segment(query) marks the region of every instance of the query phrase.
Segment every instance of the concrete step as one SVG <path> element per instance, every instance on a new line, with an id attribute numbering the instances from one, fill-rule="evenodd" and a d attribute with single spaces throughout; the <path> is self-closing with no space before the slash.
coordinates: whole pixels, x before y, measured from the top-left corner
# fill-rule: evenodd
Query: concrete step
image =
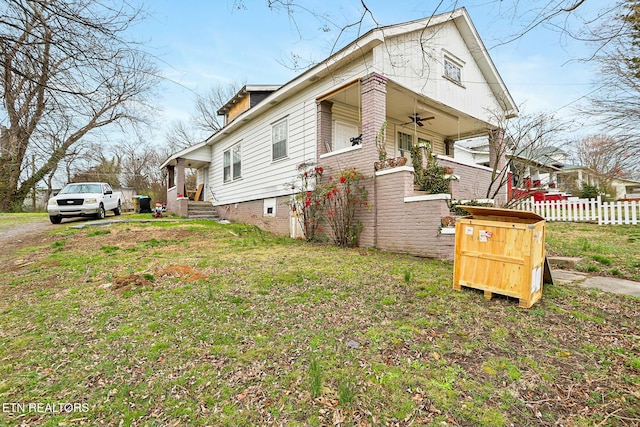
<path id="1" fill-rule="evenodd" d="M 209 202 L 202 202 L 188 201 L 188 210 L 187 217 L 191 219 L 210 219 L 215 220 L 219 219 L 217 212 L 214 206 Z"/>
<path id="2" fill-rule="evenodd" d="M 571 257 L 551 256 L 547 256 L 549 264 L 563 268 L 575 269 L 576 264 L 581 261 L 581 257 Z"/>

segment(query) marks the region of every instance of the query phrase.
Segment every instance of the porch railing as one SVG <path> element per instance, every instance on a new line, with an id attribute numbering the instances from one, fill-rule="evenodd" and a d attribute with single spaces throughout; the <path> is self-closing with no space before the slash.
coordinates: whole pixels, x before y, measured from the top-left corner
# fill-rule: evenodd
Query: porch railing
<path id="1" fill-rule="evenodd" d="M 548 221 L 594 222 L 596 222 L 600 225 L 616 225 L 620 224 L 629 225 L 636 225 L 640 224 L 640 201 L 634 201 L 602 202 L 601 197 L 599 196 L 594 199 L 560 200 L 536 201 L 532 198 L 520 201 L 514 206 L 518 209 L 530 211 L 534 212 L 543 217 Z"/>

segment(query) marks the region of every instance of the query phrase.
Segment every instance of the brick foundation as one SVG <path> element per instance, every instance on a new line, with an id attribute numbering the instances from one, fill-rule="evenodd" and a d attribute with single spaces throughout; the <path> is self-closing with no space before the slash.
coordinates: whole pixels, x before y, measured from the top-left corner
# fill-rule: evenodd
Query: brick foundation
<path id="1" fill-rule="evenodd" d="M 287 197 L 281 197 L 276 199 L 276 211 L 275 216 L 264 216 L 264 200 L 257 200 L 216 206 L 217 212 L 220 218 L 235 222 L 255 225 L 264 230 L 280 235 L 290 235 L 290 208 L 287 204 L 290 199 Z"/>

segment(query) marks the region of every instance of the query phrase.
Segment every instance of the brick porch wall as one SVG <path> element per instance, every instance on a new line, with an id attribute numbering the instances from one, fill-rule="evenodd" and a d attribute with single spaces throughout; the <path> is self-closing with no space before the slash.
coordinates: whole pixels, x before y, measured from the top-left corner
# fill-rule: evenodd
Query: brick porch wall
<path id="1" fill-rule="evenodd" d="M 455 239 L 453 234 L 442 234 L 440 230 L 441 218 L 450 215 L 447 201 L 443 195 L 414 196 L 413 185 L 413 168 L 407 167 L 402 167 L 376 173 L 376 198 L 375 202 L 377 211 L 375 232 L 377 248 L 385 250 L 441 259 L 453 260 Z"/>
<path id="2" fill-rule="evenodd" d="M 438 156 L 438 163 L 442 166 L 448 166 L 454 169 L 453 174 L 460 179 L 451 181 L 451 191 L 452 199 L 458 200 L 482 199 L 486 198 L 486 190 L 489 186 L 491 182 L 492 170 L 487 167 L 463 164 L 445 156 Z M 501 193 L 501 197 L 495 198 L 496 206 L 500 206 L 506 202 L 506 185 Z"/>

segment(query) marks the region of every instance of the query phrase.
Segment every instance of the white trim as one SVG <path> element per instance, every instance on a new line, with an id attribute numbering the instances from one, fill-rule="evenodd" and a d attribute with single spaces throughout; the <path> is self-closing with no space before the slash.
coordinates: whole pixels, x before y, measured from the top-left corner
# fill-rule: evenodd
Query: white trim
<path id="1" fill-rule="evenodd" d="M 466 62 L 458 57 L 458 56 L 454 54 L 446 48 L 442 48 L 443 55 L 446 59 L 447 57 L 451 60 L 449 61 L 452 62 L 460 68 L 464 67 L 466 64 Z"/>
<path id="2" fill-rule="evenodd" d="M 378 176 L 405 171 L 407 171 L 413 173 L 415 169 L 411 166 L 398 166 L 400 167 L 388 168 L 390 169 L 385 169 L 378 171 L 375 172 L 375 175 Z"/>
<path id="3" fill-rule="evenodd" d="M 493 168 L 485 166 L 479 164 L 471 163 L 464 162 L 458 159 L 444 155 L 437 154 L 436 156 L 438 160 L 445 160 L 451 162 L 469 167 L 477 168 L 483 170 L 489 171 L 493 171 Z M 454 148 L 458 150 L 458 147 Z"/>
<path id="4" fill-rule="evenodd" d="M 455 235 L 455 227 L 442 227 L 440 231 L 440 234 L 449 235 Z"/>
<path id="5" fill-rule="evenodd" d="M 360 149 L 362 148 L 362 144 L 361 144 L 353 146 L 338 150 L 327 153 L 321 154 L 320 157 L 321 159 L 348 152 Z"/>
<path id="6" fill-rule="evenodd" d="M 441 200 L 450 200 L 452 195 L 448 194 L 428 194 L 430 195 L 412 196 L 403 198 L 405 203 L 414 202 L 426 201 Z"/>

